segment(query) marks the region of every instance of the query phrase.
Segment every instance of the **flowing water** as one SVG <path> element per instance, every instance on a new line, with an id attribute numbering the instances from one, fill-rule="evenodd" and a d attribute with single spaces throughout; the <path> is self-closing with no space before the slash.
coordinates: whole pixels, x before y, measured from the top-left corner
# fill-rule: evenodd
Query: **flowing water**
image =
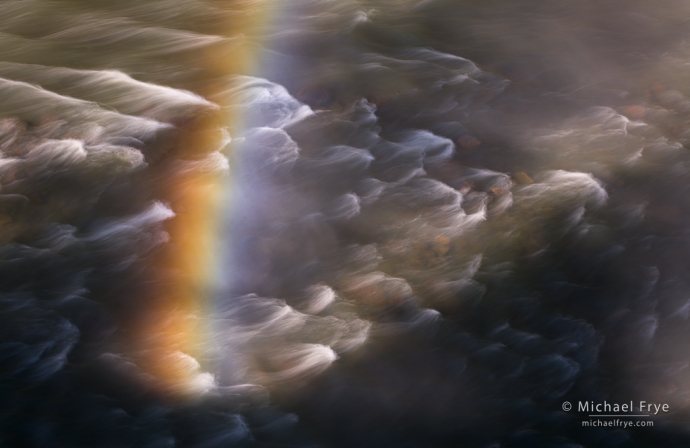
<path id="1" fill-rule="evenodd" d="M 680 0 L 486 0 L 146 0 L 4 0 L 0 5 L 0 447 L 572 447 L 686 447 L 690 442 L 690 5 Z M 666 403 L 670 410 L 646 419 L 653 427 L 582 427 L 586 412 L 564 411 L 563 403 L 641 402 Z"/>

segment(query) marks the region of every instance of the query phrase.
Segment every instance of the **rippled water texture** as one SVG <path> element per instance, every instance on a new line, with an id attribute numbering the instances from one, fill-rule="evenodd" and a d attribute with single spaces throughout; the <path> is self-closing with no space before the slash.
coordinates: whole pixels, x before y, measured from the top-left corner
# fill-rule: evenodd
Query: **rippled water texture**
<path id="1" fill-rule="evenodd" d="M 690 4 L 680 0 L 377 0 L 89 0 L 7 0 L 0 3 L 0 447 L 330 447 L 337 448 L 524 447 L 688 447 L 690 440 Z M 650 418 L 653 428 L 582 427 L 583 413 L 562 411 L 563 402 L 626 403 L 643 401 L 668 404 L 670 411 Z"/>

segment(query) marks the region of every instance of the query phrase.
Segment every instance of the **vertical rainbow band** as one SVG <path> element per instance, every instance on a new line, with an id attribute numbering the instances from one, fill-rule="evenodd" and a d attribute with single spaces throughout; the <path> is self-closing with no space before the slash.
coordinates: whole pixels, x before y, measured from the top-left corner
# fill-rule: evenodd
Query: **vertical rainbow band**
<path id="1" fill-rule="evenodd" d="M 196 169 L 175 169 L 176 157 L 172 157 L 164 171 L 167 177 L 161 191 L 175 214 L 165 227 L 170 236 L 170 243 L 157 255 L 154 263 L 156 272 L 162 272 L 165 277 L 154 279 L 156 287 L 143 298 L 146 304 L 146 317 L 138 323 L 132 336 L 137 352 L 141 354 L 137 361 L 155 381 L 154 389 L 171 398 L 182 399 L 193 397 L 213 387 L 213 376 L 204 372 L 197 359 L 201 359 L 208 319 L 217 275 L 224 275 L 217 268 L 221 255 L 217 237 L 232 183 L 227 174 L 212 170 Z M 206 98 L 216 100 L 223 97 L 222 92 L 232 88 L 232 75 L 253 73 L 257 65 L 255 37 L 260 35 L 272 16 L 271 1 L 250 2 L 237 2 L 233 5 L 237 17 L 244 17 L 243 22 L 231 24 L 226 36 L 246 36 L 230 51 L 209 51 L 199 56 L 203 70 L 208 74 L 208 82 L 196 91 Z M 232 134 L 240 130 L 242 119 L 226 104 L 218 104 L 222 107 L 217 113 L 197 119 L 193 124 L 182 129 L 174 144 L 173 152 L 180 154 L 186 162 L 203 164 L 202 160 L 226 145 L 227 130 Z"/>

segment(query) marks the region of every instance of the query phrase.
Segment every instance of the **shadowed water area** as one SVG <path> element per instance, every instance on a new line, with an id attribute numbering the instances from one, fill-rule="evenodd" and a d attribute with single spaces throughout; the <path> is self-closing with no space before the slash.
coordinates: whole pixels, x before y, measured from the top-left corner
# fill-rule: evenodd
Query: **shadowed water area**
<path id="1" fill-rule="evenodd" d="M 690 339 L 690 5 L 680 0 L 615 1 L 299 0 L 6 1 L 0 3 L 0 447 L 331 447 L 336 448 L 527 447 L 685 447 L 690 445 Z M 647 418 L 648 427 L 585 427 L 577 403 L 637 403 L 667 403 L 669 410 Z"/>

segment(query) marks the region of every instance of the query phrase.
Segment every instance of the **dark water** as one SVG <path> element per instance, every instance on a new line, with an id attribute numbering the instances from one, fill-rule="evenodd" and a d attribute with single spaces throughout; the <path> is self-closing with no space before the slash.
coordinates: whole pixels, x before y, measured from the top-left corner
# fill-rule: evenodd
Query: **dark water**
<path id="1" fill-rule="evenodd" d="M 537 1 L 365 0 L 88 2 L 23 0 L 0 2 L 0 435 L 1 447 L 608 447 L 685 447 L 690 445 L 690 233 L 690 26 L 690 5 L 681 1 Z M 563 402 L 640 403 L 668 404 L 669 413 L 624 420 L 651 422 L 651 427 L 582 427 L 588 412 L 563 411 Z M 195 248 L 212 247 L 204 257 Z"/>

